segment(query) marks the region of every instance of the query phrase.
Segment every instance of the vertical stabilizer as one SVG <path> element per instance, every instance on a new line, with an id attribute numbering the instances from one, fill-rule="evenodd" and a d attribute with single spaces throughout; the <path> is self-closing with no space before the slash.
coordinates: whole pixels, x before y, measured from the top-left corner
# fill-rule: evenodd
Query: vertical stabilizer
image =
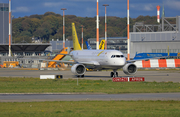
<path id="1" fill-rule="evenodd" d="M 88 42 L 89 41 L 86 41 L 86 45 L 88 50 L 91 50 L 92 49 Z"/>
<path id="2" fill-rule="evenodd" d="M 72 23 L 72 32 L 73 44 L 74 50 L 82 50 L 80 46 L 79 42 L 76 31 L 75 25 L 76 24 Z"/>
<path id="3" fill-rule="evenodd" d="M 101 40 L 101 42 L 99 46 L 99 49 L 104 50 L 105 46 L 105 40 Z"/>

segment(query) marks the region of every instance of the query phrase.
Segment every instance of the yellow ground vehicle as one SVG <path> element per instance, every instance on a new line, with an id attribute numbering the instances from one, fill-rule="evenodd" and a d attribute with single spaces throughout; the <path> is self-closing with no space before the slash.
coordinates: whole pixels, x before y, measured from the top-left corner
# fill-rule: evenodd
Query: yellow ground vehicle
<path id="1" fill-rule="evenodd" d="M 19 65 L 19 62 L 17 61 L 4 61 L 3 64 L 3 68 L 15 67 Z"/>

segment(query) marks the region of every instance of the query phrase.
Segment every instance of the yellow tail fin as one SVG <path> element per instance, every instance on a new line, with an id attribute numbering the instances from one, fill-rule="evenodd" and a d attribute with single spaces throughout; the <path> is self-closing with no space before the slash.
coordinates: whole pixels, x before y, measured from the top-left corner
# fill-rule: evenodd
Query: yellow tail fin
<path id="1" fill-rule="evenodd" d="M 75 25 L 76 24 L 72 23 L 72 32 L 73 44 L 74 50 L 82 50 L 80 46 L 79 42 L 76 31 Z"/>
<path id="2" fill-rule="evenodd" d="M 101 40 L 101 42 L 99 46 L 99 49 L 104 50 L 105 46 L 105 40 Z"/>

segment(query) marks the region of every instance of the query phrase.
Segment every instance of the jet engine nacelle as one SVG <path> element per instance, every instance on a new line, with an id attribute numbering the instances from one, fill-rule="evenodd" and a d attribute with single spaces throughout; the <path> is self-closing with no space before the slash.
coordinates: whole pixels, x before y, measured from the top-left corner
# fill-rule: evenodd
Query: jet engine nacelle
<path id="1" fill-rule="evenodd" d="M 127 63 L 123 68 L 123 72 L 127 75 L 135 74 L 137 71 L 137 66 L 135 64 L 131 63 Z"/>
<path id="2" fill-rule="evenodd" d="M 74 64 L 71 68 L 71 72 L 75 74 L 76 75 L 84 75 L 86 71 L 86 67 L 82 64 Z"/>

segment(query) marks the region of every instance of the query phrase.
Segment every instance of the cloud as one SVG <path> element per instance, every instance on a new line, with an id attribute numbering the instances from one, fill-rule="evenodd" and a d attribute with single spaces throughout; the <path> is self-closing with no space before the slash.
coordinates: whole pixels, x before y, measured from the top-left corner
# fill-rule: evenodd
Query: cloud
<path id="1" fill-rule="evenodd" d="M 66 6 L 78 6 L 78 5 L 74 3 L 64 2 L 47 2 L 43 3 L 43 6 L 46 7 L 53 7 Z"/>
<path id="2" fill-rule="evenodd" d="M 165 6 L 167 6 L 173 9 L 180 10 L 180 1 L 176 0 L 166 0 L 165 2 Z"/>
<path id="3" fill-rule="evenodd" d="M 146 4 L 143 8 L 143 10 L 148 11 L 152 11 L 155 7 L 151 4 L 147 5 Z"/>
<path id="4" fill-rule="evenodd" d="M 59 2 L 46 2 L 42 4 L 46 7 L 55 7 L 63 5 L 65 3 Z"/>
<path id="5" fill-rule="evenodd" d="M 16 7 L 16 8 L 11 11 L 13 12 L 29 12 L 31 10 L 27 7 Z"/>
<path id="6" fill-rule="evenodd" d="M 142 11 L 152 11 L 157 8 L 156 7 L 156 6 L 152 4 L 131 4 L 130 7 L 131 8 Z"/>

